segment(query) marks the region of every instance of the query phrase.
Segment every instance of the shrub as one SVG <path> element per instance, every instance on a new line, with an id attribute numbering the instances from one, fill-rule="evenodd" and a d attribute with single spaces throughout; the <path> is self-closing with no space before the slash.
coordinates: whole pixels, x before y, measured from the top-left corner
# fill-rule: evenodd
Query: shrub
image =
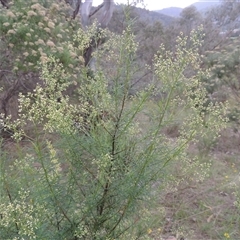
<path id="1" fill-rule="evenodd" d="M 38 84 L 33 92 L 19 96 L 19 119 L 13 123 L 9 123 L 8 127 L 16 130 L 14 137 L 19 142 L 23 137 L 31 143 L 28 150 L 19 149 L 18 156 L 13 164 L 8 164 L 7 154 L 1 154 L 1 169 L 0 238 L 7 239 L 132 239 L 147 239 L 149 224 L 153 217 L 153 199 L 162 192 L 170 188 L 177 188 L 180 182 L 188 180 L 190 171 L 194 171 L 195 180 L 200 181 L 206 176 L 208 165 L 199 163 L 196 159 L 190 158 L 187 151 L 189 144 L 200 139 L 210 132 L 212 138 L 217 137 L 218 133 L 225 124 L 222 106 L 217 104 L 205 106 L 206 92 L 200 81 L 203 73 L 200 69 L 201 57 L 197 54 L 200 43 L 196 38 L 196 31 L 191 34 L 192 47 L 187 49 L 187 39 L 182 36 L 178 38 L 176 55 L 164 51 L 163 46 L 155 57 L 154 71 L 155 77 L 146 89 L 131 97 L 129 91 L 134 72 L 134 58 L 137 48 L 131 29 L 129 26 L 119 37 L 113 35 L 103 48 L 96 52 L 96 69 L 93 78 L 83 72 L 80 80 L 82 84 L 76 86 L 78 93 L 77 99 L 65 94 L 67 87 L 76 84 L 71 72 L 66 71 L 64 64 L 56 55 L 48 56 L 41 63 L 41 78 L 44 84 Z M 181 114 L 179 137 L 173 141 L 167 138 L 162 131 L 168 125 L 177 122 L 179 114 Z M 84 40 L 88 35 L 79 30 L 75 38 L 79 45 L 78 49 L 84 46 Z M 161 91 L 165 96 L 150 107 L 151 97 L 157 91 Z M 107 74 L 110 70 L 101 67 L 102 61 L 114 63 L 110 80 Z M 179 175 L 175 176 L 170 173 L 175 162 L 179 166 Z M 184 71 L 189 68 L 194 69 L 190 77 L 185 76 Z M 161 82 L 161 89 L 156 90 L 155 86 L 159 86 Z"/>

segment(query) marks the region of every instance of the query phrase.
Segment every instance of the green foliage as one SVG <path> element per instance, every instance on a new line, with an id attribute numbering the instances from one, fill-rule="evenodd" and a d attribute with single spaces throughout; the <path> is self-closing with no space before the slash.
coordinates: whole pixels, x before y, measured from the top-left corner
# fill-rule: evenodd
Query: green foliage
<path id="1" fill-rule="evenodd" d="M 211 91 L 209 90 L 211 93 L 218 90 L 224 85 L 228 86 L 229 87 L 234 91 L 239 89 L 238 75 L 239 59 L 239 48 L 238 50 L 239 41 L 236 39 L 232 39 L 234 40 L 229 40 L 225 47 L 222 47 L 222 48 L 215 51 L 211 51 L 206 53 L 206 62 L 211 69 L 211 77 L 212 83 L 216 83 L 214 85 L 209 83 L 209 88 L 212 86 Z"/>
<path id="2" fill-rule="evenodd" d="M 73 71 L 79 63 L 79 58 L 83 55 L 77 48 L 72 40 L 72 37 L 75 31 L 80 28 L 80 24 L 79 19 L 73 20 L 70 19 L 70 7 L 65 4 L 64 1 L 59 3 L 53 0 L 41 1 L 27 0 L 29 1 L 11 1 L 11 9 L 2 9 L 0 19 L 0 33 L 4 46 L 1 50 L 8 49 L 5 53 L 11 56 L 14 60 L 12 64 L 15 71 L 38 71 L 37 63 L 40 61 L 43 62 L 49 54 L 53 55 L 63 63 L 65 67 L 69 68 Z"/>
<path id="3" fill-rule="evenodd" d="M 239 91 L 239 59 L 239 48 L 238 50 L 239 41 L 236 37 L 232 39 L 228 39 L 225 43 L 225 45 L 218 49 L 211 51 L 205 53 L 205 65 L 209 68 L 210 72 L 210 77 L 205 79 L 203 77 L 203 82 L 209 94 L 209 101 L 213 102 L 218 101 L 226 102 L 224 101 L 228 100 L 229 102 L 228 117 L 230 121 L 234 123 L 238 123 L 239 115 L 239 108 L 238 103 L 240 98 Z"/>
<path id="4" fill-rule="evenodd" d="M 120 35 L 113 35 L 105 45 L 94 53 L 96 60 L 96 70 L 91 78 L 87 73 L 88 69 L 83 66 L 81 72 L 74 78 L 67 61 L 73 61 L 69 50 L 72 46 L 81 53 L 89 42 L 94 32 L 94 27 L 85 32 L 80 29 L 75 35 L 63 34 L 67 39 L 62 42 L 54 42 L 55 38 L 49 38 L 52 43 L 42 47 L 47 54 L 39 56 L 42 83 L 37 85 L 34 91 L 19 96 L 19 119 L 5 125 L 16 131 L 14 136 L 18 143 L 19 150 L 13 163 L 8 163 L 7 154 L 1 153 L 0 176 L 0 239 L 96 239 L 146 239 L 153 221 L 154 201 L 162 192 L 177 188 L 181 182 L 194 181 L 202 181 L 208 173 L 209 163 L 202 163 L 189 155 L 188 150 L 190 144 L 200 141 L 211 133 L 211 139 L 217 137 L 220 130 L 225 126 L 224 107 L 218 103 L 206 105 L 207 92 L 201 82 L 201 77 L 207 74 L 200 69 L 201 57 L 198 53 L 200 43 L 197 37 L 199 32 L 192 32 L 190 40 L 181 35 L 177 41 L 176 52 L 166 52 L 162 46 L 154 60 L 154 78 L 147 88 L 139 92 L 134 96 L 129 96 L 135 71 L 134 61 L 138 47 L 130 26 Z M 25 20 L 29 13 L 35 22 L 41 16 L 29 12 L 32 5 L 24 5 L 20 14 L 11 15 L 8 9 L 2 19 L 7 22 L 5 17 L 9 15 L 13 22 L 17 24 L 15 32 L 2 28 L 13 47 L 13 54 L 18 54 L 18 48 L 26 45 L 16 44 L 14 34 L 23 34 L 26 42 L 33 35 L 24 28 Z M 179 137 L 173 140 L 164 135 L 164 128 L 177 122 L 179 126 Z M 62 60 L 54 50 L 56 45 L 67 48 L 66 61 Z M 30 58 L 26 53 L 21 62 L 34 64 L 39 60 Z M 66 95 L 68 87 L 76 88 L 77 96 Z M 47 0 L 41 6 L 46 13 L 52 15 Z M 22 139 L 29 141 L 28 150 L 21 149 Z M 159 101 L 151 101 L 154 93 L 164 95 Z M 174 175 L 172 169 L 177 166 L 178 175 Z M 58 22 L 53 22 L 57 30 Z M 43 29 L 44 35 L 49 32 Z M 11 8 L 12 14 L 15 8 Z M 16 16 L 20 18 L 15 21 Z"/>

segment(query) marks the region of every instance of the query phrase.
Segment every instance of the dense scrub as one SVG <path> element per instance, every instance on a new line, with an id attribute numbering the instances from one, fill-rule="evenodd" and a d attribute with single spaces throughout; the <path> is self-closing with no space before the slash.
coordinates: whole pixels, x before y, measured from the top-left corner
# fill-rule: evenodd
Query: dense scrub
<path id="1" fill-rule="evenodd" d="M 218 68 L 208 69 L 206 62 L 207 57 L 201 55 L 205 42 L 204 27 L 180 35 L 174 39 L 174 46 L 155 44 L 157 36 L 149 37 L 155 45 L 153 50 L 148 43 L 136 42 L 137 29 L 127 6 L 124 10 L 125 14 L 124 27 L 118 34 L 106 30 L 100 30 L 95 22 L 84 31 L 78 18 L 72 19 L 73 8 L 62 2 L 57 4 L 55 0 L 41 1 L 27 0 L 29 1 L 13 1 L 9 9 L 0 8 L 0 31 L 1 35 L 0 48 L 0 77 L 2 90 L 1 101 L 2 120 L 1 124 L 2 138 L 0 169 L 0 239 L 148 239 L 157 238 L 153 231 L 164 236 L 163 225 L 168 212 L 166 204 L 159 201 L 183 188 L 202 183 L 209 176 L 212 163 L 208 155 L 218 140 L 219 134 L 226 126 L 227 103 L 218 98 L 210 102 L 209 93 L 210 82 Z M 94 67 L 86 64 L 86 49 L 101 38 L 104 43 L 93 51 Z M 159 23 L 147 30 L 165 31 Z M 146 72 L 150 72 L 146 82 L 139 81 Z M 142 30 L 142 34 L 148 34 L 153 31 Z M 145 55 L 144 48 L 150 51 Z M 239 204 L 236 197 L 236 210 Z M 235 196 L 240 196 L 236 189 Z"/>

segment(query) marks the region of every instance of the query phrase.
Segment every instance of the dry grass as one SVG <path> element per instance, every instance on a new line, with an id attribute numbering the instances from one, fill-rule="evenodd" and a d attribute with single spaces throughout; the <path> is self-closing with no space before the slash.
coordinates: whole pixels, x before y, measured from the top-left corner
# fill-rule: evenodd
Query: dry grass
<path id="1" fill-rule="evenodd" d="M 230 127 L 224 130 L 214 147 L 210 151 L 208 156 L 206 152 L 202 153 L 202 150 L 192 146 L 190 150 L 191 154 L 199 154 L 203 161 L 212 161 L 210 176 L 202 182 L 198 183 L 194 182 L 182 185 L 176 192 L 170 192 L 161 197 L 159 204 L 165 207 L 166 215 L 162 224 L 160 234 L 156 228 L 150 235 L 153 240 L 166 239 L 173 236 L 178 240 L 188 239 L 192 240 L 199 239 L 215 240 L 216 239 L 239 239 L 240 233 L 240 216 L 238 211 L 234 204 L 235 198 L 232 183 L 238 179 L 240 170 L 240 165 L 238 164 L 240 152 L 240 135 L 236 128 Z"/>

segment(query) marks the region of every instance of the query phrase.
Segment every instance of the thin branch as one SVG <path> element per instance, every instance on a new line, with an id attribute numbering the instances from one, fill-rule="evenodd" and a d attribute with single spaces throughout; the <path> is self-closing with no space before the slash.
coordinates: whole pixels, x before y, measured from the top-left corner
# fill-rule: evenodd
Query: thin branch
<path id="1" fill-rule="evenodd" d="M 1 4 L 6 8 L 8 9 L 9 7 L 7 1 L 8 0 L 0 0 Z"/>
<path id="2" fill-rule="evenodd" d="M 99 11 L 104 5 L 104 3 L 100 4 L 89 16 L 89 19 L 91 17 Z"/>
<path id="3" fill-rule="evenodd" d="M 2 98 L 1 101 L 2 102 L 1 106 L 1 110 L 2 110 L 4 114 L 4 115 L 5 120 L 7 116 L 7 106 L 9 101 L 18 90 L 19 84 L 19 79 L 17 79 L 8 90 Z"/>
<path id="4" fill-rule="evenodd" d="M 5 187 L 6 189 L 7 195 L 11 204 L 13 204 L 12 196 L 11 195 L 9 190 L 7 186 Z M 19 231 L 19 227 L 18 224 L 16 220 L 16 213 L 14 210 L 14 219 L 15 217 L 14 222 L 15 226 L 18 234 Z M 6 182 L 5 184 L 7 184 Z"/>
<path id="5" fill-rule="evenodd" d="M 5 72 L 12 73 L 12 71 L 6 70 L 0 70 L 0 72 Z"/>
<path id="6" fill-rule="evenodd" d="M 75 19 L 78 13 L 79 13 L 81 2 L 81 0 L 78 0 L 76 6 L 75 10 L 74 10 L 72 18 Z"/>

